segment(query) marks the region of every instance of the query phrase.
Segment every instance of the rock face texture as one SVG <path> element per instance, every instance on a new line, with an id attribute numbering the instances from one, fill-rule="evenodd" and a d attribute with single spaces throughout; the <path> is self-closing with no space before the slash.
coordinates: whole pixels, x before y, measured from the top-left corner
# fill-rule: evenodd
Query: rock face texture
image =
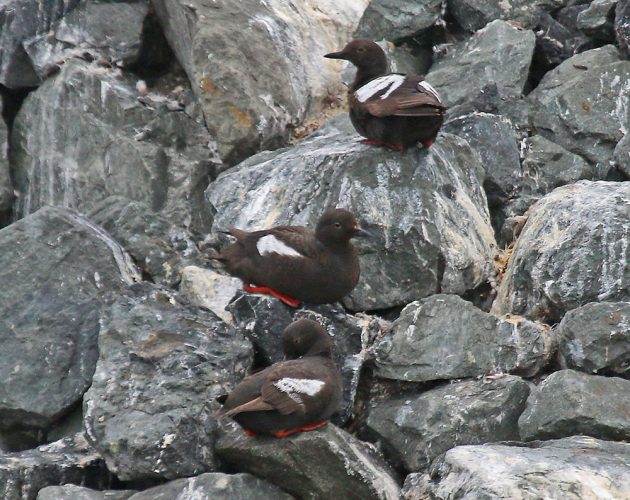
<path id="1" fill-rule="evenodd" d="M 628 300 L 630 296 L 630 248 L 627 244 L 630 232 L 628 222 L 630 214 L 630 187 L 628 183 L 578 181 L 580 182 L 556 189 L 531 208 L 527 222 L 517 244 L 498 292 L 494 308 L 498 314 L 513 313 L 552 322 L 559 321 L 567 311 L 594 301 Z"/>
<path id="2" fill-rule="evenodd" d="M 630 499 L 630 113 L 630 0 L 0 0 L 0 497 L 9 500 L 93 500 L 230 498 L 369 499 L 507 498 Z M 373 236 L 355 242 L 362 267 L 359 285 L 338 303 L 292 308 L 269 295 L 247 294 L 214 257 L 232 239 L 224 232 L 231 226 L 251 230 L 286 224 L 311 227 L 331 207 L 347 207 Z M 329 333 L 343 381 L 343 402 L 327 427 L 282 438 L 250 438 L 230 419 L 216 416 L 221 401 L 245 376 L 283 359 L 280 333 L 293 321 L 305 317 L 319 321 Z M 356 38 L 373 38 L 386 52 L 389 71 L 425 75 L 449 108 L 434 145 L 400 152 L 362 142 L 349 120 L 347 87 L 357 73 L 354 64 L 322 58 Z M 313 388 L 298 378 L 282 387 Z"/>
<path id="3" fill-rule="evenodd" d="M 377 374 L 382 377 L 407 381 L 424 381 L 473 377 L 496 372 L 508 372 L 531 376 L 539 372 L 545 365 L 551 354 L 553 344 L 549 332 L 544 326 L 523 319 L 503 321 L 476 308 L 472 304 L 452 295 L 435 295 L 421 301 L 412 303 L 405 307 L 392 326 L 391 332 L 385 334 L 375 343 L 373 349 L 376 362 Z"/>
<path id="4" fill-rule="evenodd" d="M 200 0 L 158 0 L 153 2 L 167 38 L 183 67 L 202 106 L 209 129 L 216 138 L 220 156 L 231 162 L 238 161 L 263 148 L 276 147 L 287 140 L 290 130 L 300 124 L 309 113 L 319 111 L 328 95 L 340 91 L 336 65 L 326 65 L 319 56 L 340 49 L 348 39 L 367 2 L 318 0 L 305 4 L 293 1 L 289 10 L 281 0 L 208 3 Z M 242 34 L 234 40 L 234 32 Z"/>
<path id="5" fill-rule="evenodd" d="M 608 495 L 612 498 L 623 498 L 630 495 L 629 467 L 630 445 L 626 443 L 614 443 L 582 436 L 576 436 L 563 439 L 532 443 L 526 446 L 487 445 L 481 446 L 463 446 L 452 449 L 435 462 L 429 473 L 409 475 L 403 489 L 403 499 L 408 500 L 419 500 L 425 498 L 450 498 L 458 494 L 465 498 L 493 498 L 501 496 L 512 498 L 526 498 L 530 495 L 537 498 L 565 498 L 573 500 Z"/>
<path id="6" fill-rule="evenodd" d="M 241 432 L 227 427 L 217 444 L 217 452 L 221 458 L 240 470 L 251 473 L 271 481 L 298 498 L 310 499 L 329 498 L 356 498 L 394 500 L 399 498 L 400 487 L 396 481 L 391 470 L 374 450 L 337 427 L 330 425 L 324 430 L 304 433 L 286 439 L 264 438 L 250 439 Z"/>
<path id="7" fill-rule="evenodd" d="M 0 231 L 0 280 L 5 286 L 0 287 L 0 338 L 4 353 L 0 359 L 0 427 L 5 429 L 18 425 L 34 428 L 46 429 L 79 402 L 91 383 L 98 355 L 98 320 L 101 307 L 108 303 L 107 294 L 124 289 L 140 276 L 127 253 L 100 228 L 81 216 L 64 208 L 47 207 Z"/>
<path id="8" fill-rule="evenodd" d="M 217 421 L 211 415 L 214 399 L 227 391 L 242 379 L 252 363 L 252 349 L 248 341 L 213 314 L 182 305 L 173 291 L 147 284 L 137 284 L 117 300 L 101 319 L 101 331 L 99 337 L 99 359 L 93 381 L 84 401 L 84 424 L 88 439 L 105 459 L 109 469 L 122 479 L 163 478 L 169 479 L 197 474 L 214 469 L 215 463 L 212 448 Z"/>
<path id="9" fill-rule="evenodd" d="M 214 230 L 225 230 L 229 225 L 247 229 L 260 229 L 282 224 L 304 225 L 313 228 L 326 207 L 338 206 L 350 209 L 374 236 L 357 244 L 363 273 L 357 287 L 343 302 L 352 310 L 383 309 L 404 304 L 436 292 L 462 293 L 483 283 L 490 278 L 494 242 L 485 196 L 481 187 L 482 169 L 467 143 L 451 135 L 442 134 L 428 152 L 410 149 L 402 155 L 383 149 L 374 149 L 358 143 L 358 135 L 349 132 L 349 124 L 346 117 L 333 122 L 296 147 L 273 153 L 262 153 L 223 173 L 206 191 L 206 197 L 215 216 Z M 455 246 L 459 249 L 456 253 L 446 250 Z"/>

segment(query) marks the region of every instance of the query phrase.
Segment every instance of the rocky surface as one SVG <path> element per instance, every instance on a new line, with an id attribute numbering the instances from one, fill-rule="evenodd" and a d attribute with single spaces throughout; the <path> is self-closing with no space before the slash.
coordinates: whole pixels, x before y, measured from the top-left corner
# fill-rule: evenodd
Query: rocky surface
<path id="1" fill-rule="evenodd" d="M 349 131 L 350 125 L 346 117 L 340 117 L 297 146 L 274 153 L 262 153 L 221 174 L 205 193 L 215 217 L 213 231 L 224 230 L 231 225 L 245 229 L 260 229 L 280 224 L 304 225 L 313 228 L 326 208 L 337 205 L 351 210 L 373 236 L 357 244 L 363 272 L 358 285 L 343 303 L 352 310 L 383 309 L 401 305 L 436 292 L 463 293 L 484 283 L 490 278 L 492 257 L 495 243 L 489 220 L 485 195 L 481 187 L 483 171 L 468 144 L 461 139 L 444 133 L 429 150 L 410 149 L 403 155 L 381 148 L 377 149 L 360 144 L 357 135 Z M 447 251 L 456 246 L 457 252 Z"/>
<path id="2" fill-rule="evenodd" d="M 199 0 L 155 0 L 153 4 L 169 42 L 185 70 L 203 109 L 210 132 L 216 138 L 220 156 L 230 162 L 238 161 L 261 149 L 278 146 L 287 140 L 291 130 L 312 113 L 320 111 L 329 94 L 340 91 L 336 64 L 323 62 L 318 56 L 341 49 L 351 34 L 368 1 L 346 1 L 316 0 L 307 4 L 294 1 L 289 9 L 282 0 L 209 3 Z M 242 33 L 236 41 L 234 37 L 235 32 Z"/>
<path id="3" fill-rule="evenodd" d="M 519 440 L 518 418 L 524 409 L 530 390 L 528 383 L 517 377 L 507 375 L 494 378 L 456 382 L 418 394 L 409 394 L 396 398 L 376 401 L 370 405 L 366 427 L 395 462 L 401 462 L 407 471 L 418 471 L 427 467 L 437 456 L 458 445 L 475 444 L 505 440 Z"/>
<path id="4" fill-rule="evenodd" d="M 535 45 L 535 37 L 532 31 L 521 29 L 505 21 L 497 20 L 485 26 L 465 41 L 455 45 L 445 56 L 435 62 L 426 78 L 429 83 L 438 90 L 446 105 L 454 106 L 472 99 L 490 83 L 495 84 L 499 95 L 505 98 L 514 95 L 520 95 L 524 90 Z M 460 77 L 465 72 L 465 78 Z"/>
<path id="5" fill-rule="evenodd" d="M 391 469 L 373 449 L 330 423 L 325 429 L 298 434 L 294 437 L 279 439 L 271 437 L 248 438 L 242 431 L 231 426 L 223 428 L 222 434 L 217 443 L 216 451 L 220 457 L 239 471 L 248 472 L 269 481 L 300 499 L 351 498 L 392 500 L 399 498 L 400 488 Z"/>
<path id="6" fill-rule="evenodd" d="M 630 422 L 627 417 L 630 406 L 630 381 L 616 377 L 605 377 L 586 374 L 573 370 L 560 370 L 549 375 L 532 393 L 527 403 L 527 407 L 519 419 L 520 436 L 526 440 L 557 438 L 579 434 L 584 434 L 603 439 L 620 440 L 628 440 L 630 436 Z"/>
<path id="7" fill-rule="evenodd" d="M 560 498 L 574 500 L 589 498 L 624 498 L 630 496 L 630 444 L 604 441 L 582 436 L 542 442 L 536 442 L 523 446 L 496 444 L 477 446 L 463 446 L 452 449 L 435 462 L 428 473 L 409 475 L 404 485 L 402 497 L 406 500 L 418 500 L 426 498 L 491 498 L 504 497 L 517 499 L 534 498 Z"/>
<path id="8" fill-rule="evenodd" d="M 627 264 L 630 260 L 630 248 L 627 243 L 630 229 L 627 223 L 630 212 L 630 183 L 580 181 L 557 189 L 542 199 L 531 208 L 527 222 L 515 247 L 497 296 L 493 310 L 498 314 L 513 313 L 550 322 L 558 322 L 567 311 L 594 301 L 607 301 L 628 300 L 630 296 L 630 269 Z"/>
<path id="9" fill-rule="evenodd" d="M 407 305 L 393 325 L 392 329 L 375 342 L 373 349 L 378 376 L 405 381 L 425 381 L 471 377 L 500 372 L 508 372 L 532 377 L 543 368 L 551 355 L 553 344 L 551 335 L 546 327 L 520 318 L 502 320 L 477 308 L 472 304 L 456 296 L 440 294 Z"/>
<path id="10" fill-rule="evenodd" d="M 630 302 L 603 302 L 588 304 L 570 311 L 564 316 L 557 329 L 559 347 L 558 351 L 561 367 L 592 373 L 607 374 L 629 378 L 630 372 Z"/>
<path id="11" fill-rule="evenodd" d="M 0 359 L 0 427 L 6 429 L 16 425 L 46 429 L 78 403 L 91 383 L 98 354 L 97 340 L 99 309 L 108 302 L 107 294 L 121 290 L 139 277 L 137 270 L 124 250 L 100 228 L 74 212 L 59 207 L 47 207 L 0 231 L 0 282 L 6 284 L 0 288 L 0 338 L 4 354 Z"/>
<path id="12" fill-rule="evenodd" d="M 17 453 L 0 453 L 0 496 L 7 500 L 34 500 L 41 489 L 47 486 L 68 483 L 85 485 L 99 489 L 106 488 L 111 481 L 111 475 L 97 452 L 89 446 L 82 434 L 78 434 L 59 441 L 30 450 Z"/>
<path id="13" fill-rule="evenodd" d="M 628 0 L 312 0 L 305 2 L 278 0 L 0 0 L 0 313 L 0 498 L 186 498 L 193 497 L 398 498 L 404 476 L 406 498 L 630 498 L 627 443 L 628 438 L 628 345 L 630 178 L 630 13 Z M 291 309 L 274 298 L 243 293 L 239 281 L 224 275 L 210 256 L 230 239 L 221 232 L 231 225 L 251 229 L 287 223 L 313 227 L 323 211 L 332 205 L 350 208 L 374 237 L 356 242 L 363 272 L 359 286 L 339 304 Z M 344 403 L 328 428 L 283 439 L 250 439 L 228 419 L 215 419 L 216 397 L 230 391 L 245 375 L 281 359 L 279 335 L 294 318 L 311 317 L 327 327 L 344 380 Z M 425 75 L 449 106 L 446 123 L 433 146 L 400 153 L 361 143 L 347 116 L 345 87 L 356 71 L 350 63 L 322 58 L 357 36 L 376 38 L 386 52 L 391 71 Z M 571 436 L 577 432 L 610 440 Z"/>
<path id="14" fill-rule="evenodd" d="M 334 349 L 334 359 L 341 373 L 343 382 L 343 401 L 338 413 L 333 419 L 337 424 L 345 423 L 351 415 L 357 392 L 362 368 L 366 355 L 366 347 L 380 332 L 380 323 L 374 318 L 348 314 L 338 305 L 306 305 L 297 310 L 291 309 L 278 300 L 267 295 L 255 295 L 242 293 L 236 296 L 235 300 L 228 305 L 227 309 L 233 316 L 235 326 L 252 341 L 260 358 L 269 365 L 284 359 L 281 340 L 282 331 L 294 320 L 305 317 L 321 323 L 332 338 Z"/>
<path id="15" fill-rule="evenodd" d="M 122 479 L 164 478 L 169 479 L 193 475 L 212 470 L 216 465 L 212 450 L 217 421 L 210 414 L 219 407 L 214 401 L 216 397 L 226 392 L 244 377 L 252 363 L 252 347 L 243 336 L 211 313 L 183 305 L 175 293 L 164 288 L 145 283 L 135 285 L 115 302 L 100 320 L 99 357 L 92 385 L 86 395 L 84 403 L 84 423 L 88 439 L 104 458 L 110 470 Z"/>

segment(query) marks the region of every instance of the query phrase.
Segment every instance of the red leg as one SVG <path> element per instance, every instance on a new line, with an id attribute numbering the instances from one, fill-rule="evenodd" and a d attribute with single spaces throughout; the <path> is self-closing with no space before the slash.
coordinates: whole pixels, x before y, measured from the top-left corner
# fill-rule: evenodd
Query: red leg
<path id="1" fill-rule="evenodd" d="M 435 139 L 428 139 L 430 140 L 422 141 L 421 143 L 425 149 L 427 149 L 433 144 L 434 140 Z"/>
<path id="2" fill-rule="evenodd" d="M 403 152 L 405 148 L 401 146 L 383 142 L 375 140 L 366 139 L 366 140 L 359 141 L 363 144 L 370 145 L 383 146 L 398 152 Z"/>
<path id="3" fill-rule="evenodd" d="M 268 287 L 262 286 L 255 286 L 247 284 L 243 284 L 243 288 L 245 292 L 252 293 L 268 294 L 277 298 L 287 305 L 291 307 L 297 308 L 301 305 L 300 301 L 291 297 L 281 294 L 272 289 Z"/>
<path id="4" fill-rule="evenodd" d="M 284 430 L 273 433 L 274 436 L 278 438 L 283 438 L 300 432 L 307 431 L 315 430 L 323 427 L 327 425 L 329 421 L 322 421 L 316 423 L 294 428 L 292 429 Z"/>
<path id="5" fill-rule="evenodd" d="M 256 436 L 256 433 L 250 430 L 246 429 L 244 429 L 244 433 L 245 432 L 247 436 L 252 437 Z"/>

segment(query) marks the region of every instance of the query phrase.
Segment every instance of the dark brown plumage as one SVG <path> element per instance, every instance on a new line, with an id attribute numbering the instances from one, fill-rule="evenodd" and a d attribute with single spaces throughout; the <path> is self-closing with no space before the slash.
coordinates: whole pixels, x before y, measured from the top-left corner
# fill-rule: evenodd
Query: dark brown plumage
<path id="1" fill-rule="evenodd" d="M 365 143 L 382 145 L 401 151 L 419 143 L 428 148 L 434 140 L 443 122 L 446 109 L 436 91 L 421 77 L 387 72 L 387 62 L 385 54 L 381 48 L 371 40 L 357 39 L 347 44 L 342 51 L 327 54 L 323 57 L 348 60 L 358 68 L 354 81 L 348 91 L 350 118 L 357 132 L 368 139 Z"/>
<path id="2" fill-rule="evenodd" d="M 226 270 L 243 281 L 247 290 L 273 294 L 293 306 L 300 301 L 311 303 L 331 303 L 339 300 L 350 292 L 357 284 L 360 273 L 359 260 L 356 250 L 350 241 L 352 237 L 368 235 L 358 225 L 353 215 L 345 209 L 331 209 L 322 215 L 314 232 L 307 228 L 299 226 L 278 226 L 270 229 L 250 232 L 234 228 L 229 228 L 229 232 L 237 241 L 225 248 L 213 258 L 223 262 Z"/>
<path id="3" fill-rule="evenodd" d="M 342 394 L 341 377 L 332 359 L 332 344 L 328 335 L 320 324 L 308 319 L 300 319 L 290 324 L 283 332 L 283 348 L 287 361 L 277 363 L 268 368 L 248 376 L 227 396 L 218 415 L 231 417 L 250 434 L 269 434 L 282 437 L 305 430 L 311 430 L 325 425 L 330 417 L 338 408 Z"/>

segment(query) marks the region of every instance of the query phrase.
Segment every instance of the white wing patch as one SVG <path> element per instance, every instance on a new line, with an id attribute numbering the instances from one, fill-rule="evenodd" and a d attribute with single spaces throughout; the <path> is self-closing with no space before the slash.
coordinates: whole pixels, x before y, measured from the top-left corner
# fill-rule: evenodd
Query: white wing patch
<path id="1" fill-rule="evenodd" d="M 419 82 L 417 86 L 418 86 L 419 90 L 423 90 L 428 93 L 432 95 L 434 97 L 440 102 L 441 102 L 441 98 L 437 92 L 429 83 L 425 81 L 420 81 L 422 82 Z"/>
<path id="2" fill-rule="evenodd" d="M 318 393 L 319 393 L 325 384 L 325 382 L 320 380 L 314 379 L 283 378 L 274 382 L 273 385 L 288 396 L 298 404 L 304 404 L 301 395 L 313 396 Z"/>
<path id="3" fill-rule="evenodd" d="M 405 75 L 397 74 L 391 74 L 379 77 L 372 80 L 358 89 L 355 93 L 357 100 L 361 102 L 365 102 L 379 92 L 385 89 L 388 89 L 380 97 L 381 99 L 385 99 L 405 81 L 406 77 Z"/>
<path id="4" fill-rule="evenodd" d="M 272 253 L 274 253 L 285 256 L 300 257 L 305 257 L 294 249 L 272 235 L 267 235 L 257 240 L 256 246 L 261 256 Z"/>

